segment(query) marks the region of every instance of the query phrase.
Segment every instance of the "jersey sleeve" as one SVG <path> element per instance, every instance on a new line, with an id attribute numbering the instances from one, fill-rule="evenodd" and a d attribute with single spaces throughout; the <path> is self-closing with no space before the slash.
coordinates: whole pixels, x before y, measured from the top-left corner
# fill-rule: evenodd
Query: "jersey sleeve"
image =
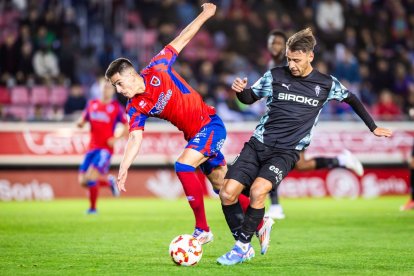
<path id="1" fill-rule="evenodd" d="M 171 45 L 167 45 L 164 49 L 159 52 L 155 57 L 153 57 L 150 63 L 147 68 L 152 68 L 156 70 L 157 71 L 165 71 L 169 70 L 169 69 L 175 61 L 178 54 L 176 50 Z"/>
<path id="2" fill-rule="evenodd" d="M 118 107 L 117 122 L 119 122 L 123 124 L 126 124 L 128 122 L 125 110 L 122 105 L 118 103 Z"/>
<path id="3" fill-rule="evenodd" d="M 143 113 L 138 109 L 134 107 L 131 101 L 129 101 L 127 105 L 127 111 L 129 123 L 129 132 L 131 132 L 135 130 L 144 130 L 145 123 L 148 116 Z"/>
<path id="4" fill-rule="evenodd" d="M 256 83 L 251 86 L 251 88 L 254 94 L 259 98 L 267 97 L 272 95 L 273 93 L 273 89 L 272 85 L 273 79 L 272 75 L 270 71 L 267 71 L 260 79 L 256 81 Z"/>
<path id="5" fill-rule="evenodd" d="M 89 111 L 91 102 L 89 100 L 85 108 L 82 112 L 82 115 L 81 115 L 84 121 L 89 121 L 90 117 L 90 115 Z"/>
<path id="6" fill-rule="evenodd" d="M 332 84 L 331 89 L 328 95 L 328 101 L 331 100 L 343 101 L 344 99 L 348 97 L 349 93 L 349 90 L 336 79 L 335 77 L 331 76 L 332 80 Z"/>

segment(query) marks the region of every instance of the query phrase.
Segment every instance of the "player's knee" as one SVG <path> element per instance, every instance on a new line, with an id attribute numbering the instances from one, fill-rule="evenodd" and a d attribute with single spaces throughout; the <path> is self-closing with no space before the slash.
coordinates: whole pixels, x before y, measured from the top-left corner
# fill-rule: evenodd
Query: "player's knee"
<path id="1" fill-rule="evenodd" d="M 218 191 L 222 189 L 223 185 L 223 179 L 214 179 L 210 180 L 210 181 L 213 187 L 213 189 Z"/>
<path id="2" fill-rule="evenodd" d="M 233 204 L 237 202 L 238 195 L 235 194 L 228 191 L 224 188 L 220 190 L 219 194 L 222 204 L 227 205 Z"/>
<path id="3" fill-rule="evenodd" d="M 87 187 L 87 181 L 88 181 L 85 176 L 86 175 L 81 174 L 83 175 L 79 175 L 78 180 L 79 185 L 82 187 Z"/>
<path id="4" fill-rule="evenodd" d="M 308 169 L 308 165 L 306 161 L 299 160 L 295 165 L 295 169 L 299 171 L 306 171 Z"/>
<path id="5" fill-rule="evenodd" d="M 255 185 L 257 186 L 253 186 L 250 191 L 250 195 L 251 199 L 257 201 L 264 202 L 267 197 L 268 194 L 271 190 L 271 186 L 265 185 Z"/>

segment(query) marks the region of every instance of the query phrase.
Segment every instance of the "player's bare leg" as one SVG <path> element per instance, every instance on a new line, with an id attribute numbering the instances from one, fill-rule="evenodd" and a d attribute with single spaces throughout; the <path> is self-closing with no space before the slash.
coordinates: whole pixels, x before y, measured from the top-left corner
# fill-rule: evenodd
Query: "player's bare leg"
<path id="1" fill-rule="evenodd" d="M 216 191 L 220 191 L 224 183 L 224 179 L 228 169 L 227 170 L 227 165 L 223 166 L 219 166 L 213 169 L 212 171 L 207 177 L 212 185 L 214 190 Z"/>
<path id="2" fill-rule="evenodd" d="M 98 195 L 98 188 L 97 181 L 100 175 L 100 173 L 97 169 L 92 166 L 90 166 L 86 172 L 82 174 L 79 174 L 79 183 L 84 187 L 88 189 L 89 193 L 89 200 L 90 206 L 88 210 L 87 209 L 87 214 L 96 214 L 97 210 L 96 206 Z"/>

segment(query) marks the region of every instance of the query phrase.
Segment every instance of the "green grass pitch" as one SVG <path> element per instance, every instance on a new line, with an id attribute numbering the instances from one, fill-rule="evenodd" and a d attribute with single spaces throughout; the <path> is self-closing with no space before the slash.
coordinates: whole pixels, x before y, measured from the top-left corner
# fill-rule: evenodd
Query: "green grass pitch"
<path id="1" fill-rule="evenodd" d="M 0 202 L 0 275 L 211 275 L 414 275 L 414 212 L 401 212 L 397 209 L 408 197 L 383 197 L 376 199 L 337 200 L 333 199 L 282 199 L 287 218 L 276 223 L 271 234 L 271 246 L 267 254 L 262 257 L 257 239 L 252 240 L 257 255 L 250 262 L 230 267 L 224 267 L 216 264 L 216 259 L 230 249 L 234 242 L 227 228 L 218 199 L 206 199 L 207 216 L 215 237 L 215 241 L 204 246 L 203 258 L 199 264 L 193 267 L 180 267 L 173 264 L 168 254 L 169 243 L 177 234 L 192 233 L 193 217 L 185 199 L 171 201 L 155 199 L 100 199 L 99 204 L 99 215 L 89 216 L 84 214 L 87 204 L 87 200 L 58 200 L 50 202 Z"/>

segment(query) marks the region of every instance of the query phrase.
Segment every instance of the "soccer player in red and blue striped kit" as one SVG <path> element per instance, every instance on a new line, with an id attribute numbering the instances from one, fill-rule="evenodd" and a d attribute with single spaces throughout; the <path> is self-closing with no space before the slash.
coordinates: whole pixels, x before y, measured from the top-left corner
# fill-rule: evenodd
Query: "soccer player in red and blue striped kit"
<path id="1" fill-rule="evenodd" d="M 128 98 L 127 111 L 129 118 L 129 137 L 120 166 L 117 182 L 119 190 L 125 191 L 125 184 L 127 177 L 127 171 L 140 150 L 145 122 L 148 117 L 157 117 L 170 122 L 183 132 L 185 139 L 188 143 L 186 147 L 175 163 L 175 171 L 182 184 L 184 191 L 195 216 L 195 229 L 193 235 L 203 244 L 213 241 L 213 235 L 209 228 L 206 217 L 203 199 L 203 188 L 195 172 L 196 168 L 200 167 L 217 192 L 224 182 L 224 177 L 227 171 L 227 165 L 221 150 L 226 137 L 226 130 L 222 121 L 216 113 L 214 108 L 204 103 L 200 95 L 184 81 L 172 67 L 178 55 L 206 21 L 215 14 L 216 6 L 210 3 L 202 4 L 202 12 L 168 45 L 163 49 L 150 61 L 149 65 L 138 74 L 129 60 L 124 58 L 115 59 L 107 69 L 105 76 L 115 87 L 117 92 L 122 94 Z M 269 243 L 269 234 L 273 221 L 268 219 L 258 227 L 258 235 L 260 240 Z M 239 199 L 241 205 L 247 209 L 249 202 L 248 197 L 241 195 Z"/>
<path id="2" fill-rule="evenodd" d="M 97 214 L 96 206 L 99 186 L 105 186 L 110 188 L 114 196 L 118 196 L 119 192 L 116 187 L 116 182 L 113 176 L 107 175 L 110 165 L 110 161 L 113 151 L 113 147 L 115 140 L 127 134 L 127 119 L 123 107 L 113 97 L 114 93 L 114 89 L 103 77 L 99 81 L 99 86 L 101 90 L 101 98 L 92 100 L 88 104 L 77 123 L 78 127 L 82 128 L 88 121 L 90 125 L 90 139 L 89 148 L 81 165 L 79 171 L 79 183 L 89 190 L 89 200 L 90 206 L 86 214 Z M 117 123 L 123 124 L 124 131 L 115 137 L 114 133 Z"/>

